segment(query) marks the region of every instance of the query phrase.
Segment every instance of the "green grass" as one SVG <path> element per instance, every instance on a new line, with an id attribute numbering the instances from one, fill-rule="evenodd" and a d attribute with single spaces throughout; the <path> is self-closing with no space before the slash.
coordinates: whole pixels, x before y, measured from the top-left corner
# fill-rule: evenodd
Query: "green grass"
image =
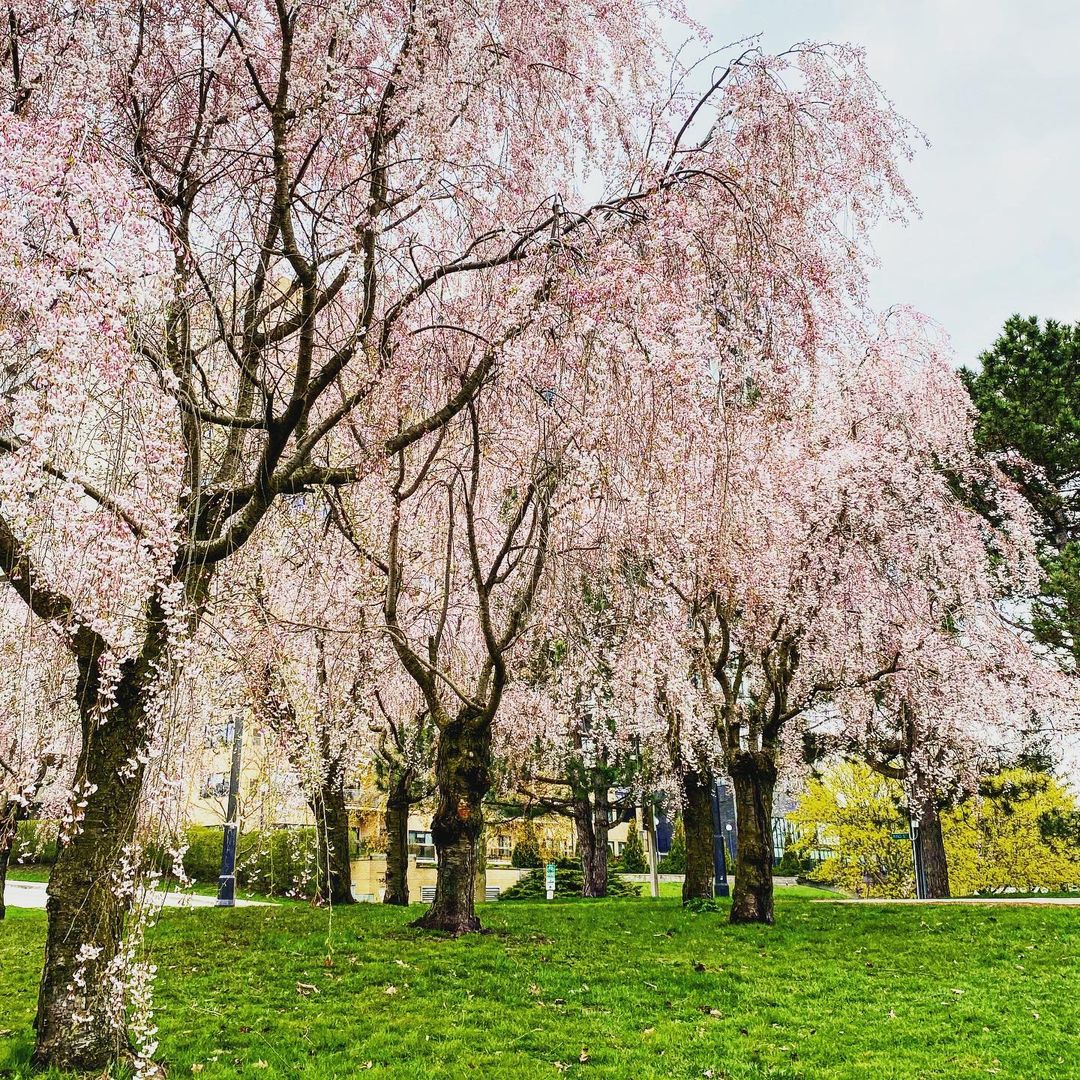
<path id="1" fill-rule="evenodd" d="M 13 865 L 8 868 L 7 880 L 17 881 L 48 882 L 52 867 L 50 866 L 32 864 L 24 866 Z"/>
<path id="2" fill-rule="evenodd" d="M 158 969 L 157 1000 L 161 1058 L 172 1076 L 204 1077 L 393 1078 L 524 1077 L 711 1077 L 715 1080 L 950 1080 L 988 1076 L 1034 1080 L 1080 1075 L 1080 924 L 1073 909 L 1046 907 L 887 907 L 825 904 L 784 896 L 775 927 L 730 927 L 719 914 L 689 914 L 669 900 L 489 904 L 480 909 L 489 934 L 449 941 L 407 927 L 417 913 L 364 905 L 332 914 L 300 905 L 228 910 L 166 911 L 148 943 Z M 14 909 L 0 929 L 0 1076 L 24 1077 L 44 927 L 44 913 Z"/>

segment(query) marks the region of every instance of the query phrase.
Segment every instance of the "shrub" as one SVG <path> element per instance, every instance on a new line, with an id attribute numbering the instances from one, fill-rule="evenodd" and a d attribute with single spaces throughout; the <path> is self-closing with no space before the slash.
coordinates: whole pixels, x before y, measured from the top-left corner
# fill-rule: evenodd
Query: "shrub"
<path id="1" fill-rule="evenodd" d="M 648 869 L 643 845 L 636 821 L 632 819 L 630 822 L 625 845 L 619 860 L 619 869 L 626 873 L 644 873 Z"/>
<path id="2" fill-rule="evenodd" d="M 675 874 L 685 873 L 687 856 L 684 823 L 680 815 L 676 820 L 669 850 L 659 863 L 658 873 Z"/>
<path id="3" fill-rule="evenodd" d="M 774 871 L 775 875 L 785 877 L 798 877 L 811 871 L 814 867 L 814 860 L 809 857 L 800 857 L 794 847 L 788 846 Z"/>
<path id="4" fill-rule="evenodd" d="M 12 861 L 25 864 L 52 865 L 56 860 L 58 852 L 58 823 L 50 820 L 25 820 L 18 822 L 16 838 L 11 855 Z"/>
<path id="5" fill-rule="evenodd" d="M 535 869 L 522 877 L 515 885 L 500 893 L 500 900 L 546 900 L 546 875 L 543 869 Z M 559 870 L 557 874 L 555 896 L 563 900 L 572 897 L 581 898 L 584 883 L 582 870 L 578 869 Z M 640 897 L 640 888 L 634 883 L 628 882 L 618 874 L 608 873 L 608 897 Z"/>
<path id="6" fill-rule="evenodd" d="M 314 895 L 316 835 L 312 827 L 287 829 L 254 830 L 240 834 L 237 855 L 237 885 L 242 888 L 269 895 Z M 223 827 L 189 826 L 185 833 L 187 848 L 183 861 L 184 873 L 195 882 L 215 883 L 219 880 L 223 835 Z"/>
<path id="7" fill-rule="evenodd" d="M 538 841 L 535 830 L 531 822 L 526 821 L 522 835 L 513 848 L 511 855 L 511 865 L 516 868 L 523 869 L 531 869 L 543 866 Z"/>

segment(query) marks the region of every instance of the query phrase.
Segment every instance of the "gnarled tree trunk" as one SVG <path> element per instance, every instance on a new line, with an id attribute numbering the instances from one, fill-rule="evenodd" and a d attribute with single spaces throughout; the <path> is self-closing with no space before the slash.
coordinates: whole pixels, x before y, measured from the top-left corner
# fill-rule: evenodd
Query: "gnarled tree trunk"
<path id="1" fill-rule="evenodd" d="M 947 898 L 951 896 L 947 860 L 943 838 L 940 811 L 936 803 L 930 799 L 925 801 L 919 809 L 918 820 L 917 842 L 922 869 L 926 898 L 931 899 Z"/>
<path id="2" fill-rule="evenodd" d="M 682 895 L 683 905 L 693 899 L 714 897 L 713 823 L 711 808 L 712 777 L 692 769 L 684 773 L 682 784 L 684 797 L 683 823 L 686 846 L 686 863 Z"/>
<path id="3" fill-rule="evenodd" d="M 476 719 L 465 710 L 440 729 L 436 762 L 438 802 L 432 823 L 432 833 L 438 859 L 436 893 L 431 909 L 413 925 L 458 935 L 478 931 L 481 927 L 474 908 L 478 862 L 477 845 L 483 829 L 483 800 L 491 786 L 491 726 Z"/>
<path id="4" fill-rule="evenodd" d="M 739 750 L 728 755 L 728 765 L 734 788 L 738 831 L 733 897 L 730 920 L 733 924 L 751 922 L 772 924 L 774 920 L 772 871 L 773 863 L 772 809 L 777 770 L 772 754 L 766 750 Z"/>
<path id="5" fill-rule="evenodd" d="M 602 898 L 607 896 L 608 886 L 608 835 L 610 827 L 609 789 L 600 783 L 594 787 L 591 794 L 587 791 L 575 794 L 574 805 L 574 816 L 583 873 L 582 896 L 592 898 Z"/>
<path id="6" fill-rule="evenodd" d="M 349 819 L 343 789 L 335 768 L 320 788 L 312 804 L 316 825 L 317 866 L 317 896 L 335 906 L 354 902 L 351 885 L 351 867 L 349 853 Z"/>
<path id="7" fill-rule="evenodd" d="M 410 805 L 409 791 L 410 781 L 407 772 L 393 771 L 390 776 L 385 814 L 385 826 L 387 837 L 385 887 L 383 903 L 392 905 L 407 906 L 409 902 L 408 869 L 408 821 Z"/>
<path id="8" fill-rule="evenodd" d="M 100 1071 L 129 1051 L 121 986 L 121 943 L 132 896 L 127 890 L 136 873 L 133 841 L 144 773 L 141 760 L 146 747 L 145 712 L 163 640 L 152 627 L 139 658 L 123 665 L 114 703 L 103 722 L 99 714 L 98 656 L 80 658 L 79 695 L 82 725 L 82 744 L 76 775 L 77 790 L 86 804 L 77 833 L 61 848 L 48 887 L 48 924 L 43 975 L 39 993 L 34 1059 L 36 1066 L 78 1071 Z"/>

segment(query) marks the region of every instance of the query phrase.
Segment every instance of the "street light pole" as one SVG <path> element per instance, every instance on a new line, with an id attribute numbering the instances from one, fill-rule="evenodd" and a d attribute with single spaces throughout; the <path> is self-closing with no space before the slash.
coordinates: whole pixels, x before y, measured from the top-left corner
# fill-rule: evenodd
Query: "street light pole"
<path id="1" fill-rule="evenodd" d="M 224 829 L 217 906 L 235 907 L 236 860 L 239 825 L 239 793 L 243 732 L 243 710 L 237 710 L 234 728 L 227 809 Z"/>
<path id="2" fill-rule="evenodd" d="M 723 828 L 720 803 L 720 781 L 714 779 L 711 794 L 711 802 L 713 833 L 714 859 L 714 896 L 728 897 L 730 893 L 727 876 L 726 857 L 726 845 Z"/>

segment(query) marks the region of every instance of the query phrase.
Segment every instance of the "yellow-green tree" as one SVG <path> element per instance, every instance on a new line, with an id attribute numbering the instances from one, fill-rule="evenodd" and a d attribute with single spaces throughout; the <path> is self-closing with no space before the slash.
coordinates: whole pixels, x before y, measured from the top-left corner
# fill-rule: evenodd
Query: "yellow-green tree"
<path id="1" fill-rule="evenodd" d="M 951 878 L 957 896 L 995 888 L 1012 887 L 1022 891 L 1080 887 L 1080 847 L 1070 840 L 1046 835 L 1046 822 L 1057 816 L 1069 816 L 1078 809 L 1075 796 L 1048 774 L 1013 767 L 983 781 L 979 795 L 943 815 L 943 828 Z"/>
<path id="2" fill-rule="evenodd" d="M 903 792 L 898 782 L 881 776 L 862 763 L 841 761 L 819 779 L 811 779 L 795 811 L 787 819 L 799 827 L 800 837 L 793 846 L 801 855 L 820 848 L 828 849 L 832 854 L 808 875 L 809 879 L 832 883 L 857 896 L 888 897 L 909 896 L 913 891 L 913 870 L 911 844 L 893 839 L 892 834 L 907 828 L 900 806 Z"/>

